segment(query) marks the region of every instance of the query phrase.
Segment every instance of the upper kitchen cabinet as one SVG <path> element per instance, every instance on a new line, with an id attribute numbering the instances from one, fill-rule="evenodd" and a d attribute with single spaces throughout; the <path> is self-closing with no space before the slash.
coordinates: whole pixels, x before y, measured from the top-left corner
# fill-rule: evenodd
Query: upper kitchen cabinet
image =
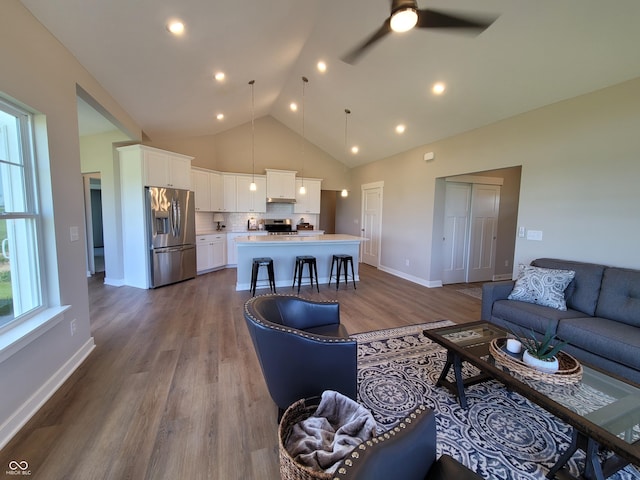
<path id="1" fill-rule="evenodd" d="M 210 172 L 209 180 L 210 182 L 210 194 L 211 210 L 213 211 L 220 212 L 224 211 L 224 201 L 225 197 L 224 194 L 224 190 L 223 177 L 221 173 L 215 172 Z"/>
<path id="2" fill-rule="evenodd" d="M 122 147 L 118 147 L 121 167 L 125 164 L 124 168 L 132 173 L 136 172 L 135 176 L 140 186 L 155 186 L 182 189 L 191 189 L 191 157 L 142 145 L 137 144 Z"/>
<path id="3" fill-rule="evenodd" d="M 236 175 L 237 201 L 237 212 L 266 213 L 266 177 L 259 175 Z M 250 191 L 250 184 L 254 179 L 257 187 L 255 191 Z"/>
<path id="4" fill-rule="evenodd" d="M 216 211 L 231 212 L 237 212 L 237 192 L 236 179 L 237 175 L 224 173 L 223 172 L 222 177 L 223 202 L 222 209 Z"/>
<path id="5" fill-rule="evenodd" d="M 191 189 L 191 165 L 192 157 L 141 145 L 130 145 L 132 146 L 122 147 L 118 151 L 131 153 L 134 158 L 142 163 L 143 173 L 143 182 L 144 186 L 152 186 L 167 187 L 181 189 Z"/>
<path id="6" fill-rule="evenodd" d="M 267 193 L 266 197 L 273 199 L 295 199 L 296 183 L 295 171 L 286 171 L 282 170 L 266 169 Z"/>
<path id="7" fill-rule="evenodd" d="M 296 179 L 295 194 L 296 202 L 294 206 L 294 213 L 320 214 L 321 196 L 321 179 L 306 178 L 302 179 Z M 307 192 L 304 194 L 300 194 L 299 189 L 303 184 Z"/>
<path id="8" fill-rule="evenodd" d="M 195 194 L 195 211 L 204 212 L 212 211 L 211 202 L 211 191 L 210 172 L 196 169 L 191 169 L 191 186 Z"/>

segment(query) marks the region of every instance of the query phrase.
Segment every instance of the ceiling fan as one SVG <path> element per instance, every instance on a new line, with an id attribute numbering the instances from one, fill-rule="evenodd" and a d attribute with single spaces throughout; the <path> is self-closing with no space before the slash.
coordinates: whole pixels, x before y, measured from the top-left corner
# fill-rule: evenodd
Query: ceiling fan
<path id="1" fill-rule="evenodd" d="M 440 28 L 463 29 L 480 33 L 491 25 L 496 18 L 489 19 L 486 17 L 454 15 L 431 9 L 418 9 L 416 0 L 391 0 L 391 15 L 385 21 L 381 27 L 360 45 L 342 57 L 343 61 L 350 64 L 355 64 L 359 59 L 372 45 L 391 32 L 405 32 L 415 27 L 420 28 L 430 28 L 435 29 Z"/>

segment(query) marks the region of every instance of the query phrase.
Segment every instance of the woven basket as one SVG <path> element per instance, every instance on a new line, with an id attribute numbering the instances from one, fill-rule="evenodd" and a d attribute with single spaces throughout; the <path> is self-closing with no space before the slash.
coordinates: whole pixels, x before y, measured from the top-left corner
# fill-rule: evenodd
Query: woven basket
<path id="1" fill-rule="evenodd" d="M 564 352 L 559 352 L 557 356 L 559 364 L 559 368 L 557 372 L 553 373 L 542 372 L 533 368 L 526 364 L 518 357 L 511 355 L 504 351 L 504 347 L 506 342 L 506 338 L 498 338 L 492 340 L 489 347 L 490 353 L 498 364 L 509 370 L 511 372 L 519 375 L 524 378 L 551 384 L 560 385 L 574 384 L 581 381 L 583 372 L 582 365 L 572 356 Z"/>
<path id="2" fill-rule="evenodd" d="M 331 480 L 334 475 L 321 471 L 313 470 L 297 463 L 290 455 L 284 446 L 289 436 L 294 425 L 306 419 L 314 413 L 319 405 L 320 397 L 308 399 L 303 399 L 299 400 L 293 404 L 286 410 L 281 419 L 278 430 L 280 468 L 281 480 L 312 480 L 316 479 L 325 480 Z"/>

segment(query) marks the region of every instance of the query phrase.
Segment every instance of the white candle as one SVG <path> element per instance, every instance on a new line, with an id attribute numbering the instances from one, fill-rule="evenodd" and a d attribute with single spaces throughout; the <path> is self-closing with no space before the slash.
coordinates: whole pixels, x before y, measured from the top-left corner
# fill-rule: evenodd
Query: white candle
<path id="1" fill-rule="evenodd" d="M 512 338 L 508 339 L 507 338 L 507 343 L 506 347 L 509 352 L 514 353 L 520 353 L 522 346 L 521 342 L 516 339 L 510 339 Z"/>

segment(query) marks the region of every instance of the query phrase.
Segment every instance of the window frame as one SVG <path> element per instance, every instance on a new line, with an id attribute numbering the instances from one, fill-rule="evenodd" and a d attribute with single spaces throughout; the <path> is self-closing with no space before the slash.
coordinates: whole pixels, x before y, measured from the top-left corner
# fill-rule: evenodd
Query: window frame
<path id="1" fill-rule="evenodd" d="M 43 240 L 43 225 L 38 184 L 38 173 L 39 167 L 36 152 L 35 113 L 0 94 L 0 110 L 5 113 L 14 116 L 17 120 L 19 132 L 19 142 L 21 153 L 25 207 L 23 212 L 0 213 L 0 220 L 10 220 L 23 219 L 33 222 L 34 233 L 32 239 L 35 250 L 34 271 L 30 272 L 30 277 L 36 276 L 32 283 L 36 291 L 32 290 L 32 295 L 37 298 L 37 305 L 0 326 L 0 335 L 5 333 L 41 315 L 48 307 L 45 265 L 45 248 Z M 10 165 L 17 165 L 10 162 L 5 162 Z"/>

